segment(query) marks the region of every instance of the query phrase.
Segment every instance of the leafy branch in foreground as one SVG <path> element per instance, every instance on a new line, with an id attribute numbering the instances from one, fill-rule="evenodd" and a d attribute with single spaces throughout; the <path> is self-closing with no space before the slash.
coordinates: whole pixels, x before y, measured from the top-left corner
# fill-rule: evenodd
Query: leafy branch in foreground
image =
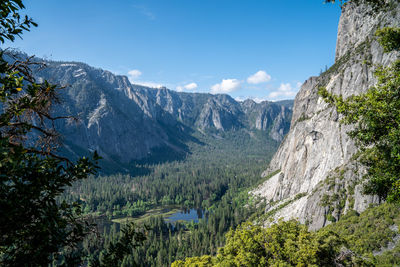
<path id="1" fill-rule="evenodd" d="M 10 64 L 6 61 L 4 52 L 2 52 L 0 62 L 0 98 L 2 110 L 0 117 L 0 208 L 6 216 L 0 216 L 0 263 L 7 265 L 23 265 L 28 262 L 45 265 L 50 261 L 50 257 L 56 253 L 62 248 L 68 247 L 72 250 L 83 238 L 90 229 L 90 225 L 81 218 L 81 209 L 77 204 L 57 203 L 56 198 L 63 192 L 65 187 L 96 172 L 98 156 L 94 155 L 93 159 L 83 158 L 74 163 L 56 154 L 57 141 L 58 135 L 52 122 L 57 119 L 51 115 L 51 106 L 57 102 L 56 92 L 57 87 L 46 82 L 42 84 L 32 83 L 32 77 L 21 74 L 29 65 L 29 61 L 17 64 Z"/>
<path id="2" fill-rule="evenodd" d="M 94 154 L 93 159 L 83 158 L 74 163 L 57 154 L 58 134 L 54 127 L 54 121 L 63 118 L 52 115 L 52 107 L 59 102 L 57 95 L 58 87 L 47 82 L 41 83 L 36 83 L 31 72 L 31 66 L 38 64 L 29 59 L 19 59 L 2 50 L 0 54 L 0 209 L 2 213 L 0 217 L 0 266 L 44 266 L 49 264 L 52 259 L 57 259 L 61 250 L 66 252 L 64 256 L 65 264 L 76 265 L 80 260 L 80 256 L 75 253 L 78 244 L 93 227 L 81 215 L 81 207 L 75 203 L 57 202 L 57 197 L 64 191 L 65 187 L 96 172 L 98 156 Z M 36 25 L 30 17 L 21 18 L 19 11 L 24 7 L 21 1 L 15 0 L 6 0 L 0 2 L 0 44 L 7 40 L 12 41 L 24 31 Z"/>
<path id="3" fill-rule="evenodd" d="M 366 93 L 359 95 L 355 95 L 345 99 L 341 96 L 333 95 L 324 88 L 319 88 L 319 95 L 323 97 L 325 101 L 333 105 L 343 117 L 340 123 L 349 124 L 353 124 L 355 128 L 347 134 L 354 139 L 361 152 L 360 160 L 364 165 L 368 167 L 367 180 L 364 189 L 365 193 L 370 194 L 376 194 L 382 199 L 389 201 L 400 201 L 400 89 L 400 60 L 396 60 L 390 67 L 378 67 L 374 74 L 377 79 L 377 84 L 369 89 Z M 400 49 L 400 28 L 385 28 L 377 31 L 378 40 L 381 44 L 386 52 Z"/>
<path id="4" fill-rule="evenodd" d="M 31 26 L 38 26 L 30 17 L 26 16 L 21 16 L 19 12 L 20 10 L 25 8 L 21 0 L 6 0 L 0 2 L 0 43 L 4 43 L 6 39 L 7 40 L 14 41 L 16 36 L 20 36 L 23 31 L 29 31 Z"/>
<path id="5" fill-rule="evenodd" d="M 130 223 L 126 225 L 121 231 L 119 240 L 115 243 L 111 243 L 105 253 L 100 256 L 100 262 L 92 263 L 95 266 L 110 267 L 115 266 L 119 266 L 125 257 L 126 256 L 132 253 L 132 250 L 142 246 L 146 238 L 146 233 L 149 229 L 145 226 L 141 228 L 137 227 L 134 223 Z M 135 266 L 140 266 L 136 262 Z"/>

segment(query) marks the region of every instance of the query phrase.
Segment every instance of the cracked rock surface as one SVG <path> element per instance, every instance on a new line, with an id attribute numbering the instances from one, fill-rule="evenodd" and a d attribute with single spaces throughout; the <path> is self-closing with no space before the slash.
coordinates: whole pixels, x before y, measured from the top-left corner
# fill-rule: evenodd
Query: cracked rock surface
<path id="1" fill-rule="evenodd" d="M 376 65 L 388 65 L 398 57 L 397 53 L 384 54 L 374 35 L 377 29 L 386 26 L 400 26 L 400 5 L 398 1 L 387 1 L 385 9 L 374 11 L 368 3 L 355 4 L 350 0 L 343 8 L 338 28 L 336 55 L 336 62 L 329 70 L 317 77 L 312 77 L 305 81 L 295 99 L 290 130 L 271 162 L 269 168 L 263 173 L 264 177 L 277 170 L 281 171 L 266 181 L 252 192 L 268 202 L 277 203 L 273 205 L 267 205 L 267 211 L 272 210 L 288 199 L 294 198 L 298 193 L 306 195 L 275 213 L 274 218 L 298 218 L 301 222 L 309 224 L 311 229 L 318 229 L 329 223 L 328 214 L 337 219 L 349 209 L 354 209 L 360 213 L 371 203 L 379 200 L 373 196 L 365 196 L 361 194 L 362 188 L 360 182 L 363 172 L 362 168 L 352 161 L 352 157 L 357 151 L 354 143 L 346 134 L 352 127 L 338 124 L 340 119 L 334 108 L 330 107 L 318 94 L 318 88 L 324 86 L 330 92 L 334 94 L 341 94 L 345 97 L 364 92 L 375 83 L 373 72 Z M 343 199 L 339 199 L 325 206 L 321 206 L 321 200 L 325 195 L 332 196 L 341 194 Z"/>

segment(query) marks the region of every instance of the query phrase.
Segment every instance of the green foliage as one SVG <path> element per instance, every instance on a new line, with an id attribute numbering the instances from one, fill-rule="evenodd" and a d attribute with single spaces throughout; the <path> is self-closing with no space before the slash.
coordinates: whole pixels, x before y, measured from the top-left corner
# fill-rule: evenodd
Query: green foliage
<path id="1" fill-rule="evenodd" d="M 270 173 L 264 177 L 263 178 L 263 179 L 259 181 L 258 186 L 262 184 L 268 180 L 270 179 L 277 174 L 281 172 L 281 170 L 279 169 L 277 170 L 276 170 Z"/>
<path id="2" fill-rule="evenodd" d="M 309 232 L 306 227 L 295 221 L 282 222 L 267 228 L 246 223 L 228 233 L 225 247 L 221 249 L 216 257 L 198 257 L 188 258 L 184 261 L 176 261 L 175 266 L 216 266 L 313 266 L 336 266 L 340 263 L 344 266 L 392 266 L 400 263 L 399 257 L 400 243 L 395 246 L 393 250 L 384 250 L 394 238 L 399 235 L 398 228 L 400 224 L 400 204 L 386 203 L 376 206 L 371 206 L 364 212 L 360 214 L 354 211 L 349 212 L 339 220 L 315 232 Z"/>
<path id="3" fill-rule="evenodd" d="M 4 43 L 7 40 L 14 41 L 16 36 L 20 36 L 24 30 L 28 32 L 31 26 L 38 26 L 30 17 L 26 16 L 22 17 L 20 13 L 20 10 L 25 8 L 21 0 L 4 0 L 0 2 L 0 43 Z"/>
<path id="4" fill-rule="evenodd" d="M 294 202 L 308 195 L 304 192 L 302 193 L 298 193 L 294 198 L 284 202 L 276 207 L 270 210 L 266 213 L 265 213 L 258 217 L 260 218 L 256 218 L 256 220 L 260 221 L 264 221 L 271 218 L 279 211 L 288 206 Z"/>
<path id="5" fill-rule="evenodd" d="M 99 158 L 95 154 L 93 160 L 83 158 L 74 163 L 55 154 L 56 143 L 58 135 L 53 126 L 55 121 L 62 118 L 52 116 L 52 105 L 58 102 L 57 93 L 57 86 L 45 82 L 40 84 L 35 82 L 30 72 L 31 65 L 36 64 L 27 59 L 17 59 L 1 50 L 0 55 L 0 207 L 2 214 L 0 218 L 0 265 L 5 266 L 20 266 L 31 265 L 44 266 L 50 263 L 52 259 L 57 257 L 59 251 L 64 250 L 64 259 L 66 264 L 76 264 L 81 258 L 76 252 L 76 246 L 91 229 L 91 225 L 82 218 L 80 206 L 75 203 L 57 202 L 56 197 L 62 193 L 65 187 L 78 180 L 83 179 L 97 170 L 95 161 Z M 13 41 L 15 37 L 36 24 L 29 17 L 21 18 L 18 12 L 24 7 L 21 1 L 6 0 L 0 3 L 0 42 L 7 40 Z"/>
<path id="6" fill-rule="evenodd" d="M 386 203 L 378 206 L 368 208 L 366 211 L 360 214 L 354 211 L 350 211 L 337 222 L 325 227 L 325 229 L 334 232 L 345 239 L 349 247 L 354 251 L 366 257 L 371 257 L 371 253 L 384 247 L 396 236 L 397 232 L 393 230 L 392 226 L 400 224 L 400 206 L 397 204 L 392 204 Z"/>
<path id="7" fill-rule="evenodd" d="M 247 223 L 243 224 L 235 230 L 231 230 L 227 235 L 226 245 L 220 249 L 217 255 L 213 258 L 205 257 L 188 258 L 184 261 L 177 261 L 171 266 L 332 266 L 336 264 L 344 264 L 367 263 L 353 254 L 349 257 L 337 258 L 342 251 L 342 247 L 346 242 L 336 234 L 331 231 L 325 230 L 317 232 L 312 232 L 308 231 L 307 227 L 293 220 L 286 222 L 282 221 L 267 228 Z"/>
<path id="8" fill-rule="evenodd" d="M 109 214 L 114 218 L 125 216 L 139 216 L 153 208 L 173 205 L 188 208 L 200 208 L 209 209 L 214 204 L 221 200 L 227 191 L 238 192 L 250 187 L 260 181 L 260 175 L 277 147 L 276 143 L 270 143 L 266 149 L 263 144 L 267 139 L 263 133 L 251 139 L 247 133 L 237 132 L 234 137 L 232 133 L 225 133 L 224 139 L 208 140 L 203 137 L 202 141 L 205 145 L 192 145 L 193 154 L 187 157 L 185 161 L 177 161 L 154 165 L 140 165 L 150 172 L 145 175 L 130 176 L 117 174 L 108 176 L 93 177 L 77 182 L 71 187 L 66 190 L 61 199 L 69 202 L 80 201 L 89 213 Z"/>
<path id="9" fill-rule="evenodd" d="M 153 216 L 142 222 L 149 231 L 146 231 L 146 238 L 140 246 L 134 248 L 128 249 L 129 253 L 125 254 L 120 262 L 120 266 L 131 266 L 135 264 L 150 266 L 169 266 L 176 260 L 181 260 L 187 257 L 200 256 L 206 254 L 215 255 L 217 248 L 222 246 L 225 242 L 225 234 L 230 228 L 234 228 L 248 218 L 255 210 L 254 206 L 248 196 L 247 192 L 240 193 L 228 191 L 221 200 L 214 204 L 209 210 L 204 212 L 203 219 L 200 219 L 198 223 L 190 222 L 167 222 L 160 216 Z M 100 265 L 104 256 L 109 250 L 110 244 L 114 244 L 118 242 L 120 224 L 106 224 L 104 228 L 102 239 L 89 242 L 85 241 L 82 248 L 89 257 L 89 262 L 95 262 L 97 258 Z"/>
<path id="10" fill-rule="evenodd" d="M 212 257 L 208 255 L 204 255 L 206 256 L 188 258 L 185 260 L 179 260 L 172 263 L 171 267 L 201 267 L 214 266 L 214 262 Z"/>
<path id="11" fill-rule="evenodd" d="M 400 264 L 400 242 L 397 242 L 397 245 L 393 248 L 395 249 L 385 251 L 380 255 L 378 255 L 374 258 L 376 258 L 376 266 L 399 266 Z"/>
<path id="12" fill-rule="evenodd" d="M 334 104 L 338 112 L 345 115 L 341 122 L 347 124 L 355 124 L 355 129 L 348 134 L 356 140 L 357 144 L 362 151 L 361 162 L 369 167 L 367 176 L 369 181 L 365 188 L 365 193 L 377 194 L 382 198 L 392 201 L 397 201 L 400 195 L 400 184 L 399 180 L 400 166 L 400 133 L 399 129 L 400 115 L 398 111 L 400 107 L 400 102 L 398 88 L 400 85 L 400 61 L 397 61 L 390 67 L 385 68 L 379 67 L 375 74 L 378 80 L 378 84 L 370 89 L 364 94 L 357 96 L 353 96 L 345 100 L 340 96 L 334 96 L 330 94 L 323 88 L 320 89 L 320 95 L 328 102 Z"/>
<path id="13" fill-rule="evenodd" d="M 333 222 L 340 219 L 344 212 L 345 211 L 346 203 L 348 204 L 348 209 L 353 209 L 355 200 L 354 197 L 354 190 L 357 182 L 350 180 L 345 181 L 345 173 L 349 170 L 346 166 L 342 166 L 335 169 L 334 172 L 330 173 L 327 178 L 314 189 L 314 193 L 321 190 L 325 191 L 320 201 L 319 206 L 326 207 L 326 211 L 325 215 L 327 220 Z"/>
<path id="14" fill-rule="evenodd" d="M 300 122 L 305 121 L 310 119 L 312 118 L 308 116 L 304 113 L 302 113 L 298 120 L 295 122 Z"/>
<path id="15" fill-rule="evenodd" d="M 108 267 L 119 266 L 122 261 L 123 261 L 124 257 L 130 254 L 132 249 L 135 249 L 143 245 L 143 244 L 146 239 L 145 229 L 139 229 L 135 224 L 131 223 L 123 228 L 120 233 L 120 237 L 118 241 L 110 244 L 107 250 L 101 255 L 100 266 Z M 139 266 L 137 263 L 134 265 Z"/>
<path id="16" fill-rule="evenodd" d="M 117 242 L 117 236 L 112 229 L 116 226 L 115 232 L 119 232 L 119 224 L 114 224 L 109 220 L 122 222 L 126 219 L 133 220 L 153 209 L 161 209 L 169 207 L 182 208 L 193 208 L 205 210 L 205 218 L 196 223 L 185 223 L 179 222 L 172 225 L 160 217 L 151 217 L 145 221 L 141 219 L 135 222 L 143 222 L 151 229 L 143 245 L 134 250 L 122 260 L 121 266 L 128 266 L 136 262 L 142 263 L 147 266 L 169 266 L 172 262 L 192 256 L 200 256 L 206 254 L 215 255 L 217 248 L 225 244 L 225 234 L 231 227 L 235 227 L 247 219 L 257 210 L 253 204 L 254 200 L 248 197 L 248 189 L 260 182 L 260 175 L 264 170 L 277 147 L 277 142 L 271 142 L 267 135 L 260 131 L 253 131 L 251 136 L 245 131 L 219 133 L 220 138 L 210 138 L 200 134 L 196 137 L 203 143 L 189 144 L 192 152 L 184 161 L 176 161 L 153 165 L 144 163 L 137 167 L 148 170 L 146 174 L 142 172 L 135 176 L 117 174 L 105 177 L 95 177 L 75 182 L 72 187 L 68 187 L 60 199 L 69 202 L 80 202 L 87 215 L 97 216 L 100 225 L 106 225 L 99 246 L 85 241 L 82 249 L 89 254 L 89 258 L 97 258 L 106 251 L 107 244 L 111 242 Z"/>
<path id="17" fill-rule="evenodd" d="M 375 34 L 378 38 L 379 43 L 381 44 L 384 49 L 384 52 L 396 51 L 400 51 L 400 28 L 396 28 L 387 27 L 380 29 Z"/>
<path id="18" fill-rule="evenodd" d="M 177 161 L 154 165 L 144 165 L 151 173 L 134 177 L 127 175 L 115 175 L 104 177 L 95 177 L 75 182 L 72 187 L 68 187 L 60 199 L 69 202 L 79 201 L 88 215 L 96 216 L 100 226 L 105 224 L 101 239 L 96 242 L 84 241 L 82 250 L 95 260 L 107 251 L 107 244 L 118 242 L 119 224 L 112 224 L 109 219 L 117 219 L 122 223 L 126 218 L 131 220 L 152 209 L 161 209 L 168 207 L 185 208 L 200 208 L 204 210 L 204 218 L 197 223 L 187 223 L 177 222 L 172 225 L 160 217 L 151 217 L 145 221 L 140 219 L 150 230 L 142 246 L 135 249 L 121 261 L 121 266 L 128 266 L 135 263 L 142 263 L 147 266 L 170 266 L 173 261 L 193 256 L 200 256 L 206 254 L 215 255 L 217 248 L 225 244 L 225 234 L 231 227 L 235 227 L 247 219 L 257 210 L 254 206 L 254 200 L 250 198 L 246 189 L 259 182 L 260 176 L 277 146 L 274 143 L 267 149 L 260 144 L 265 143 L 264 135 L 255 135 L 251 140 L 246 133 L 225 133 L 222 139 L 202 140 L 205 145 L 199 145 L 192 149 L 193 153 L 184 161 Z"/>
<path id="19" fill-rule="evenodd" d="M 339 113 L 343 115 L 342 123 L 349 124 L 355 124 L 355 129 L 348 134 L 355 140 L 362 153 L 360 159 L 362 163 L 368 167 L 368 182 L 365 187 L 365 193 L 376 194 L 382 198 L 391 201 L 400 201 L 400 97 L 398 88 L 400 87 L 400 60 L 393 63 L 390 67 L 380 67 L 376 70 L 375 75 L 378 81 L 376 86 L 372 87 L 364 94 L 356 96 L 352 96 L 346 99 L 341 96 L 330 95 L 325 88 L 319 88 L 319 95 L 323 97 L 327 102 L 333 104 Z M 385 49 L 397 49 L 394 43 L 400 41 L 398 38 L 398 29 L 390 30 L 386 28 L 380 32 L 383 44 L 386 45 Z M 395 33 L 396 37 L 386 37 Z"/>

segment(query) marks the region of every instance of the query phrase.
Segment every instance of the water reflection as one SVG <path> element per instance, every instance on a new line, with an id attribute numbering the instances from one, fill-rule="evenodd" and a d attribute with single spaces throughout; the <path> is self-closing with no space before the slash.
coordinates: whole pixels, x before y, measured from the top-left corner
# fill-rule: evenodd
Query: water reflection
<path id="1" fill-rule="evenodd" d="M 180 211 L 179 211 L 166 218 L 166 220 L 170 222 L 185 221 L 189 222 L 193 221 L 197 223 L 199 220 L 199 219 L 203 218 L 204 214 L 204 210 L 200 209 L 185 209 Z"/>

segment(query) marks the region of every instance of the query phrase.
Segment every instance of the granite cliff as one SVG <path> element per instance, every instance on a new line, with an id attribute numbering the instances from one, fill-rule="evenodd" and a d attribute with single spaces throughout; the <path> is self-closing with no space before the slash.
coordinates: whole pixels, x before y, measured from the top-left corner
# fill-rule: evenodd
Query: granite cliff
<path id="1" fill-rule="evenodd" d="M 362 0 L 348 1 L 343 7 L 338 30 L 335 64 L 319 77 L 311 77 L 302 86 L 295 99 L 290 130 L 271 162 L 268 168 L 263 174 L 267 180 L 252 192 L 267 201 L 266 213 L 271 215 L 270 219 L 275 220 L 281 217 L 285 219 L 297 218 L 302 222 L 307 224 L 313 229 L 318 229 L 338 219 L 350 209 L 361 212 L 371 203 L 378 201 L 377 197 L 362 195 L 362 175 L 364 170 L 354 158 L 357 151 L 354 143 L 346 134 L 352 127 L 338 124 L 340 119 L 335 109 L 327 104 L 317 93 L 320 86 L 326 87 L 329 92 L 346 97 L 364 92 L 376 82 L 373 73 L 377 65 L 387 66 L 399 56 L 395 53 L 385 54 L 374 36 L 376 29 L 387 26 L 400 26 L 400 5 L 398 1 L 387 1 L 382 5 L 376 5 L 376 1 Z"/>

